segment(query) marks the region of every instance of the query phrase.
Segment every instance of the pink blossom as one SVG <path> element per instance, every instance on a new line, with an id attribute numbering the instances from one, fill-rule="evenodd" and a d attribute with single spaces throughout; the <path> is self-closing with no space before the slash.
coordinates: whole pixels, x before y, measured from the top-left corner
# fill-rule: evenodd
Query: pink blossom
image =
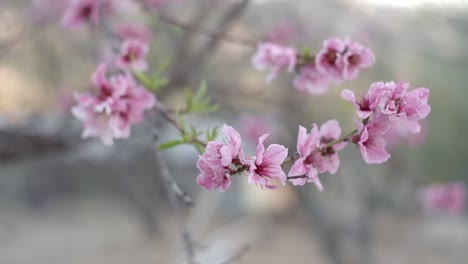
<path id="1" fill-rule="evenodd" d="M 124 41 L 121 46 L 120 54 L 117 60 L 117 66 L 123 69 L 130 69 L 140 71 L 146 71 L 148 66 L 145 57 L 148 51 L 148 45 L 140 40 L 134 39 L 130 39 Z"/>
<path id="2" fill-rule="evenodd" d="M 197 163 L 197 167 L 200 171 L 200 173 L 197 177 L 197 183 L 201 186 L 210 191 L 218 188 L 222 191 L 224 191 L 230 186 L 232 174 L 237 173 L 236 168 L 245 164 L 241 148 L 241 139 L 239 134 L 235 129 L 230 126 L 224 125 L 222 131 L 227 138 L 227 142 L 223 143 L 212 141 L 208 143 L 204 153 L 200 155 Z"/>
<path id="3" fill-rule="evenodd" d="M 250 172 L 248 178 L 249 184 L 255 184 L 259 185 L 263 188 L 272 189 L 276 189 L 275 181 L 281 183 L 279 184 L 285 185 L 286 181 L 286 176 L 284 172 L 281 167 L 281 165 L 287 156 L 288 154 L 288 149 L 281 145 L 276 144 L 272 144 L 267 147 L 266 151 L 263 143 L 268 135 L 267 133 L 259 138 L 257 147 L 256 152 L 255 160 L 250 163 Z"/>
<path id="4" fill-rule="evenodd" d="M 341 129 L 338 122 L 335 120 L 330 120 L 321 125 L 319 132 L 320 140 L 320 147 L 321 151 L 315 156 L 316 160 L 315 162 L 319 173 L 323 173 L 327 171 L 331 174 L 335 174 L 339 168 L 340 162 L 338 154 L 338 151 L 342 150 L 346 146 L 347 142 L 340 142 L 328 147 L 326 145 L 336 140 L 340 137 L 341 133 Z"/>
<path id="5" fill-rule="evenodd" d="M 62 22 L 63 26 L 69 28 L 73 28 L 77 27 L 85 22 L 89 22 L 94 25 L 98 25 L 100 21 L 100 12 L 109 11 L 110 4 L 111 3 L 105 0 L 101 1 L 93 0 L 71 0 L 62 18 Z M 102 8 L 102 11 L 99 9 Z"/>
<path id="6" fill-rule="evenodd" d="M 348 39 L 345 40 L 346 46 L 346 51 L 343 53 L 341 63 L 343 64 L 342 69 L 343 67 L 342 77 L 346 80 L 351 80 L 357 77 L 358 73 L 362 69 L 370 68 L 369 67 L 374 64 L 375 58 L 373 52 L 369 49 L 365 47 L 358 43 L 352 41 Z"/>
<path id="7" fill-rule="evenodd" d="M 72 114 L 84 124 L 84 130 L 82 135 L 84 138 L 91 137 L 99 137 L 105 145 L 113 145 L 113 138 L 128 138 L 130 135 L 130 126 L 142 121 L 145 110 L 152 108 L 155 103 L 155 98 L 153 94 L 142 88 L 137 85 L 130 75 L 125 74 L 116 75 L 107 80 L 106 75 L 106 65 L 102 64 L 97 69 L 92 79 L 97 92 L 95 96 L 89 93 L 77 94 L 75 96 L 78 105 L 72 108 Z"/>
<path id="8" fill-rule="evenodd" d="M 359 70 L 369 68 L 374 63 L 375 59 L 371 50 L 356 42 L 353 42 L 349 39 L 342 40 L 337 38 L 333 38 L 324 41 L 322 50 L 315 56 L 315 63 L 319 72 L 330 77 L 329 78 L 337 83 L 339 83 L 344 80 L 351 80 L 357 77 Z"/>
<path id="9" fill-rule="evenodd" d="M 383 113 L 391 115 L 394 114 L 393 120 L 398 120 L 405 123 L 406 126 L 411 133 L 420 133 L 421 127 L 418 121 L 424 118 L 429 114 L 431 109 L 428 103 L 429 90 L 426 88 L 418 88 L 411 91 L 407 92 L 410 86 L 408 83 L 401 83 L 395 84 L 392 82 L 388 83 L 389 93 L 382 109 Z"/>
<path id="10" fill-rule="evenodd" d="M 316 166 L 307 159 L 320 148 L 320 139 L 318 130 L 317 125 L 313 124 L 310 134 L 308 134 L 306 128 L 299 126 L 298 138 L 297 143 L 297 149 L 299 157 L 295 161 L 290 170 L 288 174 L 289 177 L 297 177 L 294 179 L 289 179 L 293 185 L 303 185 L 307 182 L 313 182 L 317 187 L 320 191 L 324 189 L 318 177 L 318 171 Z"/>
<path id="11" fill-rule="evenodd" d="M 276 78 L 277 74 L 282 70 L 286 68 L 290 72 L 294 71 L 296 64 L 297 55 L 295 50 L 289 47 L 285 47 L 277 44 L 267 42 L 263 42 L 258 44 L 256 53 L 253 57 L 251 62 L 254 68 L 260 71 L 270 71 L 265 81 L 270 82 Z"/>
<path id="12" fill-rule="evenodd" d="M 466 194 L 466 190 L 465 185 L 461 182 L 450 182 L 452 183 L 438 184 L 432 184 L 427 186 L 422 189 L 421 193 L 421 197 L 423 208 L 426 212 L 447 212 L 455 215 L 459 215 L 463 214 L 465 208 Z"/>
<path id="13" fill-rule="evenodd" d="M 329 80 L 327 76 L 317 71 L 315 65 L 306 65 L 301 67 L 300 66 L 299 74 L 294 79 L 294 85 L 298 90 L 302 91 L 306 91 L 314 95 L 320 95 L 324 93 L 328 90 L 329 84 Z"/>
<path id="14" fill-rule="evenodd" d="M 207 144 L 204 154 L 200 156 L 196 167 L 200 170 L 200 174 L 198 175 L 196 180 L 199 185 L 210 191 L 218 188 L 222 191 L 227 190 L 231 183 L 231 175 L 224 165 L 223 167 L 221 162 L 222 156 L 220 150 L 225 144 L 218 142 L 212 141 Z"/>
<path id="15" fill-rule="evenodd" d="M 125 23 L 127 24 L 122 24 L 116 27 L 115 29 L 115 33 L 121 40 L 125 40 L 132 39 L 138 40 L 144 43 L 148 43 L 150 41 L 151 37 L 151 32 L 145 27 L 141 25 L 133 23 Z"/>
<path id="16" fill-rule="evenodd" d="M 358 117 L 362 119 L 365 119 L 371 116 L 378 108 L 381 105 L 388 90 L 386 86 L 383 82 L 376 82 L 371 85 L 366 95 L 359 98 L 356 98 L 354 94 L 351 90 L 346 89 L 342 91 L 341 96 L 343 98 L 347 101 L 352 103 L 355 106 Z"/>
<path id="17" fill-rule="evenodd" d="M 315 63 L 318 71 L 323 74 L 329 76 L 330 79 L 338 83 L 343 80 L 343 73 L 342 75 L 344 65 L 341 61 L 346 47 L 346 43 L 339 39 L 333 38 L 324 41 L 322 50 L 315 56 Z"/>
<path id="18" fill-rule="evenodd" d="M 357 144 L 363 158 L 366 163 L 371 164 L 377 164 L 386 162 L 390 158 L 390 154 L 385 150 L 386 144 L 384 137 L 384 135 L 390 127 L 390 123 L 387 116 L 380 114 L 375 114 L 370 122 L 366 124 L 360 123 L 358 127 L 358 132 L 359 134 L 352 137 L 353 143 Z"/>

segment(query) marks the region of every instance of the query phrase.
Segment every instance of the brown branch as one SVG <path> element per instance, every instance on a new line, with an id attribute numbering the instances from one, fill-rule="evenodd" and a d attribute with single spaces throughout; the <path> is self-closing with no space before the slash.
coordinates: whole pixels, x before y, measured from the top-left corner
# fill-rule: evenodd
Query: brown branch
<path id="1" fill-rule="evenodd" d="M 195 264 L 194 259 L 194 243 L 191 237 L 185 224 L 184 224 L 182 208 L 178 198 L 179 197 L 183 196 L 185 202 L 192 204 L 190 198 L 184 194 L 177 184 L 175 180 L 171 174 L 166 163 L 161 154 L 157 149 L 158 141 L 158 135 L 157 130 L 155 130 L 154 137 L 154 144 L 155 158 L 157 161 L 160 168 L 160 176 L 164 183 L 165 188 L 168 196 L 169 202 L 173 209 L 175 215 L 175 219 L 178 230 L 179 230 L 189 264 Z"/>
<path id="2" fill-rule="evenodd" d="M 160 101 L 156 100 L 155 107 L 156 110 L 160 113 L 163 118 L 175 128 L 182 134 L 185 132 L 184 130 L 168 108 L 163 104 Z M 197 143 L 204 147 L 206 147 L 207 143 L 197 138 L 193 138 L 193 142 Z"/>
<path id="3" fill-rule="evenodd" d="M 235 20 L 239 18 L 250 2 L 250 0 L 243 0 L 240 3 L 233 5 L 231 9 L 227 11 L 224 17 L 221 21 L 218 26 L 219 32 L 225 32 L 229 30 Z M 219 43 L 220 43 L 219 38 L 211 38 L 205 46 L 201 48 L 199 52 L 196 53 L 197 55 L 193 61 L 193 65 L 201 65 L 208 56 L 209 53 L 213 53 L 216 49 Z"/>
<path id="4" fill-rule="evenodd" d="M 257 41 L 252 40 L 235 36 L 229 35 L 223 32 L 220 32 L 213 30 L 199 27 L 192 24 L 179 21 L 171 17 L 162 14 L 159 18 L 164 22 L 191 32 L 196 32 L 214 39 L 217 40 L 222 40 L 226 42 L 246 46 L 252 48 L 256 48 Z"/>

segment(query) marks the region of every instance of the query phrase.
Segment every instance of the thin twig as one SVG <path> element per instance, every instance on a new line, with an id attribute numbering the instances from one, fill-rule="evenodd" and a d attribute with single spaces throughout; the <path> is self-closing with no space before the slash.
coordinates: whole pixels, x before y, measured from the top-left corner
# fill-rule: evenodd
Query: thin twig
<path id="1" fill-rule="evenodd" d="M 154 149 L 155 157 L 157 161 L 160 168 L 160 175 L 164 183 L 165 188 L 168 196 L 169 201 L 174 211 L 176 224 L 181 236 L 184 247 L 189 264 L 195 264 L 194 259 L 194 244 L 185 224 L 184 224 L 182 211 L 183 209 L 178 199 L 182 194 L 185 202 L 190 201 L 191 204 L 190 198 L 182 192 L 172 175 L 171 175 L 167 165 L 161 154 L 157 149 L 158 141 L 158 134 L 157 130 L 154 130 Z"/>
<path id="2" fill-rule="evenodd" d="M 200 34 L 204 35 L 217 40 L 222 40 L 226 42 L 245 46 L 253 48 L 256 48 L 258 42 L 250 39 L 243 38 L 236 36 L 229 35 L 223 32 L 219 32 L 212 30 L 204 28 L 199 27 L 188 23 L 182 22 L 166 15 L 162 15 L 158 18 L 162 21 L 172 25 L 192 32 L 196 32 Z"/>
<path id="3" fill-rule="evenodd" d="M 162 117 L 181 133 L 183 134 L 184 130 L 168 108 L 163 104 L 160 101 L 156 100 L 155 107 L 156 110 L 160 113 Z M 206 147 L 207 143 L 197 138 L 194 138 L 193 141 L 205 147 Z"/>

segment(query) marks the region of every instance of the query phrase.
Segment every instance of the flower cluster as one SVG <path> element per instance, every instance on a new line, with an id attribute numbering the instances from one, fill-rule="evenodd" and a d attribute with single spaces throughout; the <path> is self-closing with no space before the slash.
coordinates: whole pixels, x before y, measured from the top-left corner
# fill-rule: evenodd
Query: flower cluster
<path id="1" fill-rule="evenodd" d="M 459 215 L 463 213 L 465 208 L 466 194 L 466 189 L 464 184 L 460 182 L 450 182 L 452 183 L 440 184 L 432 184 L 425 187 L 421 190 L 420 196 L 424 211 L 429 213 L 436 212 L 447 212 L 451 214 Z"/>
<path id="2" fill-rule="evenodd" d="M 340 162 L 337 152 L 345 147 L 346 142 L 336 141 L 340 138 L 341 128 L 336 120 L 329 120 L 318 129 L 318 125 L 314 124 L 312 126 L 311 132 L 307 134 L 307 129 L 299 125 L 299 130 L 297 142 L 297 150 L 296 159 L 288 174 L 293 185 L 303 185 L 307 182 L 313 182 L 319 190 L 324 190 L 317 174 L 328 172 L 331 174 L 335 174 L 337 172 Z"/>
<path id="3" fill-rule="evenodd" d="M 91 137 L 99 137 L 104 144 L 112 146 L 114 138 L 128 138 L 130 135 L 130 129 L 131 125 L 141 122 L 144 116 L 144 111 L 155 106 L 155 99 L 154 95 L 145 89 L 138 86 L 130 74 L 119 74 L 111 76 L 108 81 L 106 77 L 106 65 L 102 64 L 97 69 L 92 79 L 96 94 L 85 93 L 75 94 L 76 106 L 72 108 L 72 114 L 84 124 L 84 130 L 82 135 L 84 138 Z"/>
<path id="4" fill-rule="evenodd" d="M 357 134 L 351 137 L 350 140 L 357 145 L 364 159 L 368 163 L 383 163 L 391 156 L 386 150 L 385 134 L 393 126 L 399 126 L 404 128 L 411 133 L 419 133 L 421 129 L 419 121 L 427 116 L 431 109 L 428 103 L 429 90 L 426 88 L 419 88 L 409 91 L 410 86 L 408 83 L 382 82 L 377 82 L 372 84 L 366 94 L 357 98 L 351 90 L 343 90 L 341 96 L 355 106 L 356 112 L 361 121 L 358 125 Z"/>
<path id="5" fill-rule="evenodd" d="M 357 77 L 359 70 L 369 68 L 375 61 L 372 51 L 358 43 L 347 39 L 342 40 L 335 38 L 324 41 L 322 49 L 314 56 L 309 55 L 308 53 L 300 54 L 294 48 L 282 46 L 278 44 L 266 42 L 258 44 L 256 52 L 252 59 L 252 64 L 255 69 L 262 71 L 268 70 L 267 82 L 271 82 L 281 70 L 285 69 L 289 72 L 296 70 L 297 74 L 294 80 L 294 86 L 301 91 L 306 91 L 312 94 L 317 95 L 323 94 L 328 89 L 330 82 L 340 83 L 344 80 L 351 80 Z"/>
<path id="6" fill-rule="evenodd" d="M 245 156 L 241 147 L 241 138 L 238 132 L 230 126 L 224 125 L 222 131 L 228 140 L 224 143 L 213 141 L 208 142 L 204 153 L 200 155 L 197 164 L 200 173 L 197 178 L 197 183 L 201 186 L 208 190 L 219 189 L 224 192 L 231 184 L 231 178 L 235 175 L 247 175 L 249 183 L 261 186 L 262 188 L 273 189 L 277 188 L 277 183 L 284 185 L 286 182 L 286 176 L 281 167 L 281 165 L 287 156 L 288 150 L 284 146 L 276 144 L 269 145 L 266 149 L 263 143 L 268 134 L 262 135 L 258 140 L 255 156 Z"/>

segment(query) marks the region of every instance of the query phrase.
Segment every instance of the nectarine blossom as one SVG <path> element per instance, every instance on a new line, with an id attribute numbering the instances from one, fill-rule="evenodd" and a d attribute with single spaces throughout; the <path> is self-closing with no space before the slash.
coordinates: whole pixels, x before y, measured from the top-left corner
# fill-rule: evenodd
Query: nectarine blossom
<path id="1" fill-rule="evenodd" d="M 267 134 L 261 136 L 258 140 L 258 144 L 256 150 L 256 155 L 254 160 L 250 162 L 249 174 L 248 179 L 249 184 L 255 184 L 267 189 L 277 189 L 275 182 L 285 185 L 286 181 L 286 176 L 281 166 L 288 154 L 288 150 L 284 146 L 277 144 L 272 144 L 268 146 L 266 150 L 263 143 L 266 138 L 269 135 Z"/>
<path id="2" fill-rule="evenodd" d="M 155 104 L 155 98 L 153 94 L 138 86 L 130 75 L 122 74 L 112 76 L 108 81 L 106 77 L 106 65 L 102 64 L 98 68 L 93 77 L 93 84 L 97 91 L 95 95 L 89 93 L 75 94 L 76 106 L 72 108 L 72 114 L 84 124 L 84 130 L 82 135 L 84 138 L 91 137 L 99 137 L 104 144 L 112 146 L 114 138 L 128 138 L 130 135 L 130 126 L 142 121 L 145 110 L 152 108 Z"/>
<path id="3" fill-rule="evenodd" d="M 275 79 L 279 72 L 286 68 L 288 72 L 293 72 L 295 68 L 296 64 L 297 55 L 295 49 L 267 42 L 257 44 L 257 50 L 251 61 L 254 68 L 260 71 L 270 71 L 265 81 L 270 82 Z"/>

